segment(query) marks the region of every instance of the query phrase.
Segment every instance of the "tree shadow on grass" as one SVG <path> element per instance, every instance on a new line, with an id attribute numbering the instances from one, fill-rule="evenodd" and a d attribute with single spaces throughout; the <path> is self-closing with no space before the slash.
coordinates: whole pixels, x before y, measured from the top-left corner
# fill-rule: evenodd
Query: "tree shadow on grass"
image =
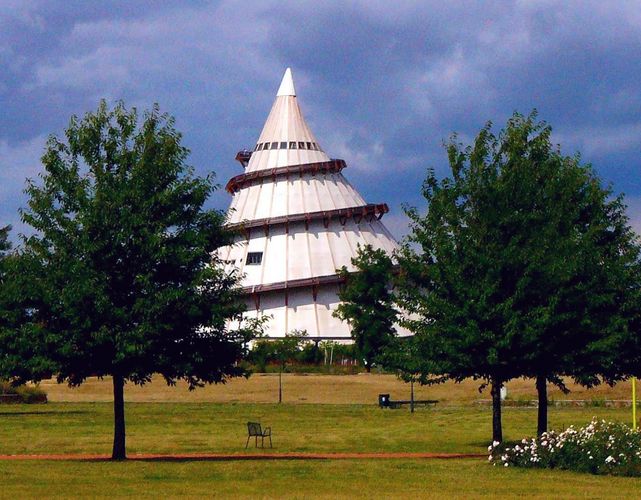
<path id="1" fill-rule="evenodd" d="M 17 416 L 39 416 L 62 415 L 68 415 L 87 414 L 91 412 L 87 410 L 45 410 L 43 411 L 20 411 L 16 412 L 4 411 L 0 411 L 0 418 L 6 417 Z"/>
<path id="2" fill-rule="evenodd" d="M 191 457 L 169 456 L 147 457 L 139 457 L 131 456 L 126 460 L 137 462 L 147 462 L 151 463 L 158 462 L 177 463 L 200 462 L 221 462 L 244 461 L 291 461 L 328 460 L 328 458 L 319 456 L 306 457 L 298 456 L 280 456 L 276 455 L 264 456 L 241 456 L 228 455 L 224 456 L 205 456 Z"/>
<path id="3" fill-rule="evenodd" d="M 303 457 L 301 456 L 238 456 L 231 455 L 219 456 L 196 456 L 192 457 L 186 456 L 162 456 L 144 457 L 130 456 L 123 460 L 113 460 L 108 456 L 65 456 L 37 454 L 29 459 L 81 462 L 101 462 L 124 463 L 130 462 L 153 463 L 180 463 L 203 462 L 223 462 L 246 461 L 312 461 L 329 460 L 329 458 L 320 456 Z"/>
<path id="4" fill-rule="evenodd" d="M 478 449 L 480 453 L 486 453 L 489 446 L 493 444 L 491 439 L 487 440 L 479 441 L 473 441 L 467 442 L 465 443 L 466 447 L 466 448 L 471 447 L 476 448 Z"/>
<path id="5" fill-rule="evenodd" d="M 393 456 L 389 457 L 384 454 L 380 456 L 354 456 L 348 453 L 346 457 L 340 454 L 280 455 L 237 455 L 231 454 L 193 455 L 130 455 L 126 460 L 112 460 L 108 455 L 98 454 L 41 454 L 19 455 L 0 455 L 0 459 L 19 460 L 43 460 L 79 462 L 101 462 L 124 463 L 128 462 L 159 463 L 221 462 L 248 461 L 328 461 L 340 459 L 358 460 L 387 459 L 391 458 L 424 459 L 456 459 L 469 458 L 473 459 L 486 458 L 486 454 L 472 453 L 452 454 L 446 453 L 442 454 L 436 453 L 421 457 L 411 455 L 407 457 Z"/>

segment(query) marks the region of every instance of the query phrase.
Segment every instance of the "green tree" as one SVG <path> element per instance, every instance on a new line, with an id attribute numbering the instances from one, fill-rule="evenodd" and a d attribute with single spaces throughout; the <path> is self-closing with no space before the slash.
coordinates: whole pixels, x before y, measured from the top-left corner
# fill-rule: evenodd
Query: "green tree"
<path id="1" fill-rule="evenodd" d="M 257 338 L 250 353 L 250 359 L 260 371 L 265 371 L 268 362 L 274 362 L 278 365 L 279 371 L 279 391 L 278 402 L 282 404 L 282 374 L 286 367 L 287 363 L 291 362 L 301 356 L 303 346 L 307 338 L 307 332 L 304 330 L 295 330 L 286 333 L 284 337 L 271 339 L 264 337 Z"/>
<path id="2" fill-rule="evenodd" d="M 41 302 L 38 297 L 42 297 L 40 286 L 42 281 L 38 271 L 40 265 L 27 254 L 16 252 L 9 253 L 10 245 L 7 238 L 8 228 L 4 228 L 0 233 L 0 295 L 0 378 L 11 380 L 15 386 L 23 382 L 51 376 L 54 364 L 46 352 L 46 344 L 37 341 L 43 338 L 43 323 L 38 320 L 38 312 Z"/>
<path id="3" fill-rule="evenodd" d="M 7 260 L 8 254 L 11 248 L 11 244 L 8 238 L 9 233 L 11 229 L 11 226 L 7 226 L 3 227 L 0 227 L 0 295 L 7 284 Z M 0 303 L 1 308 L 2 303 Z"/>
<path id="4" fill-rule="evenodd" d="M 278 362 L 279 368 L 279 389 L 278 404 L 282 403 L 282 374 L 285 369 L 287 363 L 295 359 L 299 354 L 308 334 L 305 330 L 295 330 L 288 332 L 284 337 L 269 341 L 273 357 Z"/>
<path id="5" fill-rule="evenodd" d="M 396 371 L 397 377 L 403 381 L 410 384 L 410 404 L 411 412 L 414 413 L 414 383 L 418 382 L 424 385 L 430 385 L 446 381 L 448 377 L 434 377 L 435 370 L 426 366 L 430 359 L 420 351 L 424 347 L 417 336 L 396 337 L 384 350 L 379 360 L 386 369 Z"/>
<path id="6" fill-rule="evenodd" d="M 519 376 L 536 376 L 539 393 L 539 432 L 547 419 L 546 381 L 562 386 L 561 375 L 570 375 L 585 383 L 597 383 L 599 375 L 613 381 L 622 375 L 623 357 L 616 350 L 626 336 L 626 313 L 620 305 L 628 302 L 639 251 L 626 221 L 620 197 L 611 200 L 611 192 L 603 187 L 589 165 L 581 165 L 579 157 L 565 157 L 550 143 L 550 126 L 537 122 L 535 112 L 527 117 L 515 114 L 497 137 L 491 131 L 491 123 L 481 130 L 472 147 L 464 147 L 453 138 L 447 148 L 452 176 L 439 181 L 430 170 L 422 190 L 429 206 L 424 217 L 415 209 L 408 209 L 413 230 L 400 255 L 401 278 L 398 289 L 402 304 L 411 314 L 406 326 L 416 333 L 423 362 L 423 377 L 446 376 L 458 381 L 471 376 L 490 384 L 493 404 L 493 440 L 502 441 L 500 389 L 506 381 Z"/>
<path id="7" fill-rule="evenodd" d="M 7 279 L 9 262 L 10 262 L 8 255 L 11 245 L 8 236 L 11 229 L 11 225 L 0 228 L 0 339 L 5 331 L 11 327 L 11 308 L 7 300 L 8 290 L 11 281 Z M 0 346 L 0 379 L 3 376 L 2 367 L 5 362 L 7 354 L 1 343 Z"/>
<path id="8" fill-rule="evenodd" d="M 324 354 L 317 342 L 307 342 L 302 348 L 297 357 L 298 362 L 304 365 L 313 365 L 320 366 L 323 360 Z"/>
<path id="9" fill-rule="evenodd" d="M 337 273 L 345 280 L 345 284 L 339 292 L 341 302 L 333 314 L 350 325 L 353 339 L 360 359 L 364 361 L 367 372 L 371 371 L 372 365 L 395 337 L 395 323 L 397 319 L 397 312 L 394 306 L 394 299 L 391 288 L 394 265 L 390 257 L 381 249 L 374 249 L 371 245 L 359 246 L 356 257 L 351 259 L 352 265 L 356 268 L 356 272 L 350 272 L 344 265 Z"/>
<path id="10" fill-rule="evenodd" d="M 263 338 L 258 338 L 254 342 L 248 357 L 249 362 L 254 365 L 254 370 L 263 373 L 267 372 L 267 364 L 273 360 L 273 350 L 269 341 Z"/>
<path id="11" fill-rule="evenodd" d="M 21 258 L 30 278 L 20 291 L 31 321 L 8 340 L 23 347 L 15 350 L 13 373 L 20 376 L 19 368 L 26 338 L 46 355 L 58 379 L 77 387 L 90 375 L 113 377 L 114 419 L 113 459 L 125 459 L 124 383 L 145 384 L 154 373 L 160 373 L 170 385 L 183 378 L 191 389 L 207 383 L 225 382 L 228 378 L 247 374 L 237 362 L 245 353 L 246 330 L 229 331 L 226 325 L 244 311 L 236 274 L 224 271 L 214 251 L 232 240 L 232 235 L 223 227 L 224 213 L 202 208 L 215 186 L 210 178 L 197 178 L 186 164 L 188 153 L 172 120 L 155 107 L 140 120 L 135 109 L 127 110 L 121 102 L 111 111 L 103 100 L 96 112 L 89 113 L 82 119 L 72 117 L 63 139 L 51 136 L 42 159 L 44 170 L 40 184 L 28 181 L 28 206 L 21 218 L 35 229 L 35 234 L 25 240 Z M 26 375 L 36 380 L 44 371 Z"/>
<path id="12" fill-rule="evenodd" d="M 0 263 L 6 256 L 11 247 L 11 245 L 8 239 L 8 235 L 11 229 L 10 225 L 0 228 Z"/>
<path id="13" fill-rule="evenodd" d="M 640 278 L 638 241 L 628 223 L 622 196 L 614 196 L 610 188 L 604 187 L 589 165 L 581 165 L 579 157 L 565 157 L 554 151 L 549 142 L 549 126 L 540 126 L 540 158 L 530 171 L 530 178 L 524 170 L 521 182 L 530 186 L 531 212 L 523 223 L 530 227 L 529 240 L 523 242 L 519 258 L 522 262 L 522 288 L 514 307 L 519 316 L 524 355 L 522 362 L 528 376 L 535 377 L 539 403 L 538 408 L 537 431 L 539 435 L 547 430 L 548 410 L 547 386 L 550 382 L 567 392 L 561 377 L 565 375 L 588 387 L 605 381 L 611 384 L 639 372 L 641 368 L 630 363 L 631 358 L 638 358 L 638 349 L 625 348 L 639 336 L 633 331 L 631 322 L 638 311 Z M 527 121 L 524 134 L 538 132 Z"/>

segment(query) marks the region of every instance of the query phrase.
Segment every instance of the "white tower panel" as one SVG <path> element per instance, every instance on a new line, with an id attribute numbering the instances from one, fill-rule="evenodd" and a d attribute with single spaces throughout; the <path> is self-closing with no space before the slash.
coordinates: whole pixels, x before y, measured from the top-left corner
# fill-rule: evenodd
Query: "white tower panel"
<path id="1" fill-rule="evenodd" d="M 236 266 L 243 275 L 243 284 L 247 299 L 248 315 L 264 314 L 271 317 L 266 332 L 270 337 L 280 337 L 293 330 L 306 330 L 311 338 L 349 339 L 349 325 L 331 315 L 339 304 L 338 293 L 341 280 L 336 271 L 344 266 L 353 271 L 351 259 L 356 256 L 358 246 L 368 244 L 392 253 L 397 244 L 379 219 L 388 211 L 386 204 L 368 204 L 341 174 L 346 162 L 330 159 L 321 147 L 305 121 L 297 101 L 291 70 L 287 69 L 268 117 L 253 151 L 241 151 L 237 157 L 245 168 L 245 172 L 232 178 L 226 188 L 233 196 L 228 216 L 228 224 L 241 228 L 237 243 L 219 250 L 219 256 L 229 265 Z"/>

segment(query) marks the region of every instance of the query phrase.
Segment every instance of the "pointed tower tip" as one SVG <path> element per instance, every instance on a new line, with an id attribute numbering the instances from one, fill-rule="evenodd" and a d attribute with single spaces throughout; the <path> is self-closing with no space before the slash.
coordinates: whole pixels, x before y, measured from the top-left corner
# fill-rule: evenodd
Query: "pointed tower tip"
<path id="1" fill-rule="evenodd" d="M 278 90 L 277 96 L 296 96 L 291 69 L 288 67 L 286 70 Z"/>

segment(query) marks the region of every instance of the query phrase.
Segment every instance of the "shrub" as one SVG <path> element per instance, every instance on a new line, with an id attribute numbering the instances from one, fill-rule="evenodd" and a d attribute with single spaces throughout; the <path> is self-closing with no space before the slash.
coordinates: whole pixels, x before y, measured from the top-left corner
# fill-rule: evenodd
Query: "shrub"
<path id="1" fill-rule="evenodd" d="M 4 402 L 15 403 L 25 403 L 29 404 L 34 403 L 47 403 L 47 396 L 45 392 L 37 386 L 27 385 L 13 386 L 9 381 L 0 381 L 0 396 L 6 396 L 4 397 L 0 397 L 0 403 Z"/>
<path id="2" fill-rule="evenodd" d="M 323 361 L 324 356 L 324 352 L 320 349 L 316 343 L 310 343 L 305 344 L 297 357 L 297 361 L 304 364 L 320 365 Z"/>
<path id="3" fill-rule="evenodd" d="M 302 340 L 296 350 L 289 353 L 285 366 L 281 366 L 283 360 L 279 352 L 282 339 L 268 339 L 262 338 L 255 341 L 247 360 L 253 372 L 265 373 L 270 372 L 279 372 L 282 368 L 283 372 L 308 373 L 354 374 L 362 371 L 360 367 L 356 365 L 356 352 L 353 345 L 325 341 L 317 345 L 314 341 L 306 342 Z"/>
<path id="4" fill-rule="evenodd" d="M 589 425 L 576 429 L 572 426 L 560 433 L 552 431 L 542 434 L 539 438 L 524 439 L 519 443 L 512 445 L 503 445 L 496 442 L 487 449 L 490 453 L 489 459 L 494 465 L 543 468 L 556 468 L 596 474 L 604 474 L 641 477 L 641 432 L 632 430 L 625 424 L 593 419 Z"/>

